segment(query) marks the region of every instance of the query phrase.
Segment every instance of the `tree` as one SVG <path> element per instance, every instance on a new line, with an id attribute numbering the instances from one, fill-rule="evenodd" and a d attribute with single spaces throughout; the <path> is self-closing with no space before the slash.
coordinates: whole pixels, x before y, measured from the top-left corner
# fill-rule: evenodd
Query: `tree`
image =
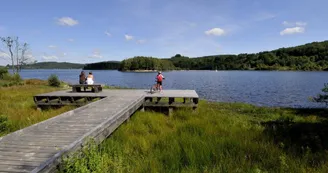
<path id="1" fill-rule="evenodd" d="M 312 101 L 320 103 L 325 103 L 328 107 L 328 84 L 326 83 L 325 82 L 324 87 L 322 90 L 323 93 L 322 94 L 318 94 L 316 97 L 312 97 Z"/>
<path id="2" fill-rule="evenodd" d="M 0 37 L 0 39 L 5 45 L 7 47 L 10 54 L 9 58 L 10 58 L 12 64 L 11 67 L 14 74 L 17 73 L 19 73 L 20 69 L 21 66 L 27 63 L 28 59 L 25 55 L 28 48 L 28 44 L 27 43 L 23 43 L 22 46 L 19 42 L 19 38 L 17 37 Z"/>

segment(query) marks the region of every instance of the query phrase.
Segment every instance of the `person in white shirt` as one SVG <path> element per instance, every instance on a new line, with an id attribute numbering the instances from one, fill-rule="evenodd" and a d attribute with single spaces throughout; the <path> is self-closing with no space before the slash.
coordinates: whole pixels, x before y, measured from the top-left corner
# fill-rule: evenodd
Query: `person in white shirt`
<path id="1" fill-rule="evenodd" d="M 93 72 L 89 72 L 89 76 L 88 74 L 86 82 L 89 86 L 90 85 L 94 84 L 94 77 L 92 73 Z"/>

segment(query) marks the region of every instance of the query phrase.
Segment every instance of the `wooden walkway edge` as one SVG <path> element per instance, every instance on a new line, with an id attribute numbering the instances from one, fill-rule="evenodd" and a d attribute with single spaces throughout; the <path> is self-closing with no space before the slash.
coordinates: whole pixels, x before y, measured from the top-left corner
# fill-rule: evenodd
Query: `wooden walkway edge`
<path id="1" fill-rule="evenodd" d="M 145 107 L 145 100 L 156 97 L 168 97 L 172 99 L 173 96 L 184 98 L 197 99 L 198 104 L 198 94 L 194 91 L 168 91 L 163 94 L 155 94 L 149 95 L 143 90 L 115 90 L 105 91 L 98 93 L 85 93 L 85 97 L 94 96 L 98 96 L 104 98 L 99 100 L 49 119 L 17 131 L 0 138 L 0 172 L 54 172 L 62 157 L 79 149 L 90 138 L 94 139 L 98 144 L 106 138 L 135 112 L 140 108 Z M 70 93 L 66 91 L 60 91 L 38 95 L 43 97 L 50 96 L 66 97 L 69 96 L 81 96 L 81 93 Z"/>

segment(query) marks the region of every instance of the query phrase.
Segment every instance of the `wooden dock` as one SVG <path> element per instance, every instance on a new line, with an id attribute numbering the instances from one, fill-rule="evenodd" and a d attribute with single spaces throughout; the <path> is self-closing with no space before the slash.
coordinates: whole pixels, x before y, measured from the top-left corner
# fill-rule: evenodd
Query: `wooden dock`
<path id="1" fill-rule="evenodd" d="M 165 90 L 161 95 L 160 93 L 150 94 L 144 90 L 103 90 L 102 92 L 96 93 L 75 93 L 68 91 L 61 91 L 43 94 L 34 96 L 34 100 L 37 106 L 80 105 L 84 105 L 78 108 L 12 133 L 0 138 L 0 172 L 54 172 L 62 157 L 77 150 L 90 138 L 93 138 L 98 144 L 107 137 L 136 111 L 145 107 L 166 107 L 170 109 L 177 107 L 188 106 L 195 109 L 198 104 L 198 94 L 193 90 Z M 168 98 L 167 102 L 157 102 L 163 98 Z M 175 98 L 182 98 L 183 102 L 177 103 Z M 96 101 L 91 101 L 95 99 L 101 99 Z"/>

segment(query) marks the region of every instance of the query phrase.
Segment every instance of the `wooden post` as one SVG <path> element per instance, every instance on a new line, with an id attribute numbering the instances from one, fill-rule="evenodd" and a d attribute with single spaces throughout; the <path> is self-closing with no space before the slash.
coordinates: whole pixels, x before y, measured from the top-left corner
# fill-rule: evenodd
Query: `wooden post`
<path id="1" fill-rule="evenodd" d="M 39 106 L 37 106 L 37 111 L 42 111 L 42 108 Z"/>
<path id="2" fill-rule="evenodd" d="M 72 87 L 73 92 L 77 92 L 76 88 L 77 87 L 73 86 Z"/>
<path id="3" fill-rule="evenodd" d="M 143 103 L 140 109 L 141 112 L 145 112 L 145 108 Z"/>
<path id="4" fill-rule="evenodd" d="M 175 99 L 171 97 L 169 99 L 169 104 L 170 106 L 173 102 L 174 104 Z"/>
<path id="5" fill-rule="evenodd" d="M 168 115 L 171 116 L 172 116 L 173 112 L 173 107 L 169 107 L 168 110 Z"/>

